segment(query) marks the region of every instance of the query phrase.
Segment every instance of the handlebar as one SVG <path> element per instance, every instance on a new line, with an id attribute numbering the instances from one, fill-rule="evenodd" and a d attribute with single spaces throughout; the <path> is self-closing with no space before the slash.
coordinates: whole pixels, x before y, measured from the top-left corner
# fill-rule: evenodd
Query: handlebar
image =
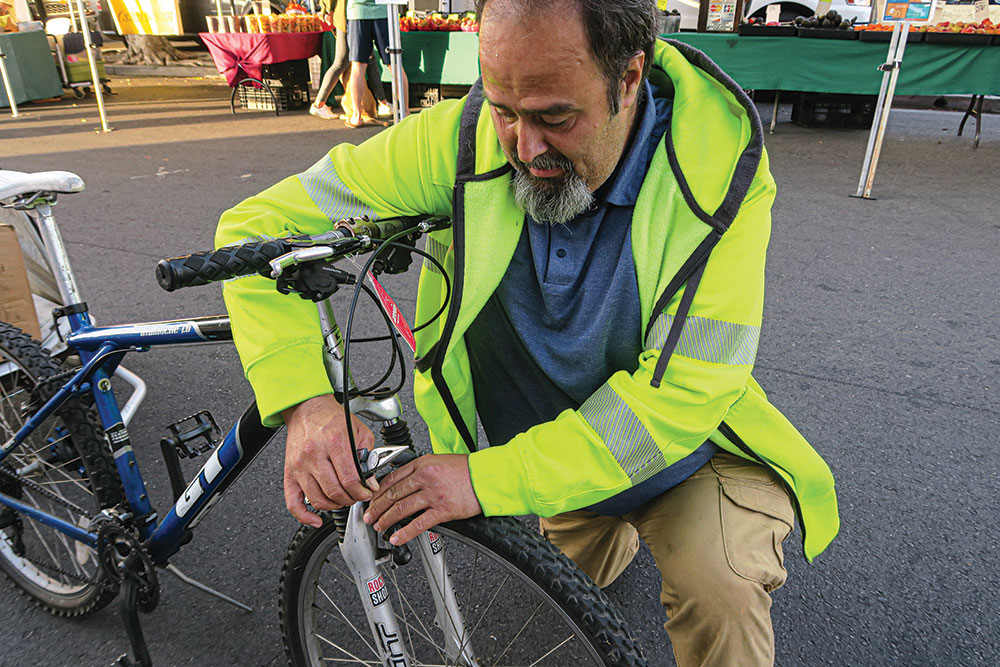
<path id="1" fill-rule="evenodd" d="M 258 242 L 253 242 L 161 260 L 156 265 L 155 273 L 158 284 L 167 292 L 185 287 L 197 286 L 255 273 L 275 278 L 280 272 L 277 267 L 286 263 L 278 260 L 296 249 L 323 246 L 331 248 L 333 252 L 316 254 L 316 259 L 337 259 L 352 253 L 370 249 L 379 241 L 409 230 L 413 233 L 425 233 L 450 226 L 450 219 L 443 216 L 417 216 L 371 220 L 364 218 L 345 219 L 336 223 L 333 231 L 313 236 L 296 236 Z"/>

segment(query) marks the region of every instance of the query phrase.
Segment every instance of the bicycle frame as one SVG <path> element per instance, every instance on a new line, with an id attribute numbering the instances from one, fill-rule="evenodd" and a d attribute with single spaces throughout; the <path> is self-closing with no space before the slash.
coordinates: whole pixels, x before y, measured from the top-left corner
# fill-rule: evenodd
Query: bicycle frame
<path id="1" fill-rule="evenodd" d="M 222 342 L 232 340 L 228 317 L 212 317 L 95 327 L 86 309 L 72 307 L 83 302 L 49 204 L 42 203 L 35 207 L 39 215 L 39 230 L 55 271 L 62 298 L 70 306 L 65 309 L 71 332 L 66 338 L 67 345 L 79 354 L 83 366 L 42 406 L 36 410 L 12 438 L 0 447 L 0 462 L 21 445 L 38 426 L 69 399 L 90 393 L 108 440 L 130 510 L 137 519 L 137 527 L 154 563 L 162 564 L 179 549 L 206 510 L 211 507 L 260 452 L 278 430 L 261 426 L 255 403 L 251 405 L 225 436 L 161 522 L 153 510 L 110 379 L 127 353 L 135 351 L 143 352 L 157 346 Z M 38 510 L 8 495 L 0 494 L 0 502 L 85 544 L 96 547 L 97 535 L 63 519 Z"/>
<path id="2" fill-rule="evenodd" d="M 230 429 L 160 522 L 151 504 L 110 379 L 126 354 L 168 345 L 213 343 L 233 340 L 228 317 L 220 316 L 95 327 L 80 297 L 62 240 L 48 204 L 38 204 L 42 233 L 66 307 L 71 332 L 66 338 L 67 345 L 79 354 L 83 366 L 0 447 L 0 463 L 68 399 L 91 393 L 106 435 L 127 500 L 147 552 L 154 564 L 163 566 L 190 538 L 191 531 L 269 442 L 278 429 L 262 426 L 256 403 L 251 405 Z M 363 502 L 352 505 L 341 549 L 356 584 L 384 664 L 405 667 L 411 663 L 400 642 L 400 628 L 388 596 L 380 597 L 370 588 L 381 579 L 376 562 L 388 556 L 377 548 L 375 531 L 362 522 Z M 452 586 L 442 545 L 426 531 L 414 543 L 420 553 L 449 657 L 467 665 L 476 664 L 473 649 L 469 646 L 464 620 Z M 324 341 L 324 360 L 334 391 L 344 395 L 343 368 L 344 343 L 329 298 L 317 303 Z M 35 508 L 0 492 L 1 503 L 92 547 L 97 547 L 97 533 Z M 375 400 L 358 395 L 350 400 L 351 412 L 388 425 L 401 419 L 401 406 L 396 395 Z"/>

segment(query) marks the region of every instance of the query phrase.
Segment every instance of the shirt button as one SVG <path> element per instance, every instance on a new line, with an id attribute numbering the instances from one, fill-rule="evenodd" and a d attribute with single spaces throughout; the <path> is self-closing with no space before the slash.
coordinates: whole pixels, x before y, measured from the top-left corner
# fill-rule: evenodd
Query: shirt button
<path id="1" fill-rule="evenodd" d="M 567 251 L 561 248 L 556 251 L 556 253 L 557 257 L 562 258 L 566 257 Z"/>

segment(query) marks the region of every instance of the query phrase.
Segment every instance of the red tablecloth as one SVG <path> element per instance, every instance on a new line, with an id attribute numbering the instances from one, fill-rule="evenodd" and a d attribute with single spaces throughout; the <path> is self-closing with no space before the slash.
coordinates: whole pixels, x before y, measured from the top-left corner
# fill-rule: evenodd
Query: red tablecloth
<path id="1" fill-rule="evenodd" d="M 310 32 L 308 33 L 199 33 L 209 50 L 219 72 L 225 76 L 230 86 L 234 86 L 241 80 L 247 77 L 261 79 L 261 65 L 288 61 L 306 59 L 319 53 L 323 32 Z"/>

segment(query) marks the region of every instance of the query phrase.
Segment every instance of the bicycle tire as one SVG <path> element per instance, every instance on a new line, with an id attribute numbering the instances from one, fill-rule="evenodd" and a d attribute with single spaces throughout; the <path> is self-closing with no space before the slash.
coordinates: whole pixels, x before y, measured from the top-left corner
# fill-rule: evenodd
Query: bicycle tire
<path id="1" fill-rule="evenodd" d="M 644 664 L 640 651 L 628 633 L 623 618 L 591 580 L 549 542 L 514 519 L 477 517 L 448 523 L 434 529 L 445 541 L 450 573 L 471 637 L 471 643 L 479 665 L 510 664 L 566 665 L 575 667 L 587 664 L 632 667 Z M 339 533 L 327 514 L 322 528 L 300 527 L 290 544 L 282 569 L 279 612 L 282 636 L 289 663 L 295 667 L 313 667 L 331 659 L 349 664 L 380 664 L 356 588 L 338 551 Z M 434 605 L 427 594 L 412 599 L 429 586 L 416 552 L 410 564 L 394 567 L 391 558 L 382 559 L 382 573 L 413 665 L 450 664 L 439 647 L 435 647 Z M 472 577 L 497 578 L 500 573 L 505 578 L 495 590 L 473 584 Z M 532 611 L 523 624 L 512 620 L 512 613 Z M 328 628 L 348 625 L 334 638 Z M 552 645 L 565 635 L 562 645 L 550 652 Z M 400 576 L 400 569 L 408 567 L 410 576 Z M 508 584 L 519 584 L 520 596 Z M 528 604 L 525 594 L 534 596 Z M 523 643 L 514 649 L 514 641 Z"/>
<path id="2" fill-rule="evenodd" d="M 81 616 L 103 608 L 116 597 L 118 587 L 107 582 L 94 549 L 0 504 L 0 568 L 25 593 L 44 609 L 58 616 Z M 101 427 L 93 410 L 80 399 L 71 399 L 39 426 L 23 444 L 3 461 L 3 465 L 92 514 L 123 502 L 124 492 Z M 14 326 L 0 322 L 0 440 L 7 440 L 28 415 L 56 392 L 61 382 L 54 378 L 64 370 L 36 341 Z M 20 482 L 0 474 L 0 490 L 40 509 L 83 526 L 90 526 L 87 518 L 48 498 Z"/>

